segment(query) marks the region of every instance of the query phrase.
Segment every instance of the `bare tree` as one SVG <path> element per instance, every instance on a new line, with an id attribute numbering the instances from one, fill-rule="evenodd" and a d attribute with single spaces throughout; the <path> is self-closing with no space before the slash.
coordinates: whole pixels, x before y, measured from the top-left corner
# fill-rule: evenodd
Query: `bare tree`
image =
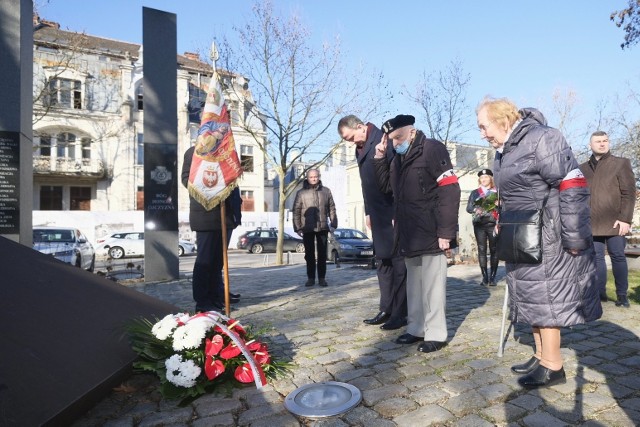
<path id="1" fill-rule="evenodd" d="M 414 90 L 404 89 L 403 91 L 407 97 L 421 108 L 427 127 L 423 130 L 427 136 L 441 141 L 446 144 L 456 165 L 457 173 L 461 176 L 484 166 L 479 164 L 477 156 L 471 151 L 469 145 L 456 147 L 464 134 L 474 128 L 473 123 L 472 111 L 467 102 L 467 92 L 471 79 L 471 75 L 465 71 L 461 60 L 455 58 L 445 68 L 429 73 L 423 71 Z M 477 147 L 481 149 L 486 147 Z"/>
<path id="2" fill-rule="evenodd" d="M 636 44 L 640 39 L 640 0 L 628 0 L 628 4 L 626 8 L 612 12 L 609 19 L 614 22 L 617 27 L 622 28 L 625 32 L 624 42 L 620 45 L 622 49 L 628 48 Z"/>
<path id="3" fill-rule="evenodd" d="M 247 79 L 252 91 L 241 94 L 245 100 L 244 113 L 240 115 L 240 126 L 254 138 L 269 163 L 273 166 L 279 181 L 278 194 L 279 228 L 276 263 L 282 264 L 283 233 L 285 220 L 285 203 L 305 177 L 303 173 L 287 180 L 294 165 L 305 164 L 304 172 L 323 164 L 334 152 L 339 141 L 335 129 L 336 119 L 345 112 L 346 106 L 353 113 L 370 112 L 382 103 L 369 100 L 377 94 L 368 90 L 364 70 L 353 69 L 351 79 L 342 66 L 339 38 L 317 47 L 313 45 L 310 33 L 295 15 L 285 19 L 277 15 L 269 0 L 254 4 L 252 14 L 244 26 L 234 28 L 237 36 L 237 44 L 224 40 L 221 51 L 222 62 L 226 68 Z M 382 76 L 378 75 L 378 80 L 373 81 L 372 86 L 385 87 L 380 82 Z M 307 162 L 306 155 L 315 159 Z"/>

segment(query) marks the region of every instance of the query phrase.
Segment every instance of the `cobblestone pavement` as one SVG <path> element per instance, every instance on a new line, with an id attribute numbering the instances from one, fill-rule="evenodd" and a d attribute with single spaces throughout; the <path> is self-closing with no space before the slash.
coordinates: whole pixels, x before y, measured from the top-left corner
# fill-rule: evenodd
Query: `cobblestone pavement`
<path id="1" fill-rule="evenodd" d="M 234 269 L 231 275 L 231 290 L 242 294 L 242 302 L 232 307 L 232 315 L 248 325 L 271 328 L 267 338 L 272 352 L 293 362 L 292 374 L 269 384 L 261 390 L 250 387 L 236 389 L 232 395 L 205 395 L 186 407 L 178 407 L 175 402 L 162 400 L 157 389 L 158 381 L 151 375 L 135 375 L 99 403 L 73 426 L 334 426 L 419 426 L 436 425 L 459 426 L 640 426 L 640 306 L 634 305 L 629 309 L 615 307 L 612 302 L 605 303 L 602 320 L 562 331 L 562 350 L 568 379 L 566 384 L 530 391 L 520 388 L 509 366 L 527 360 L 532 353 L 530 329 L 519 325 L 509 339 L 503 358 L 496 357 L 505 282 L 490 288 L 479 286 L 478 266 L 458 265 L 450 267 L 447 291 L 447 312 L 450 344 L 438 353 L 424 354 L 417 351 L 417 344 L 399 345 L 393 341 L 404 330 L 384 331 L 361 321 L 377 313 L 378 290 L 375 270 L 345 265 L 340 268 L 330 266 L 327 276 L 329 288 L 304 288 L 305 272 L 303 265 Z M 287 411 L 283 403 L 288 393 L 305 384 L 330 380 L 350 383 L 362 391 L 363 400 L 357 407 L 338 416 L 312 419 L 295 416 Z M 139 290 L 188 310 L 193 308 L 190 282 L 186 279 L 177 282 L 133 285 Z"/>

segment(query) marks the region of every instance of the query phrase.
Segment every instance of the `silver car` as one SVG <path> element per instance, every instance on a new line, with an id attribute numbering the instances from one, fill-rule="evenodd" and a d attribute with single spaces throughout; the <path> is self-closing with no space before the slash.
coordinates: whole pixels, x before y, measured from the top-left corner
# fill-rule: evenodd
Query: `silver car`
<path id="1" fill-rule="evenodd" d="M 93 247 L 84 234 L 79 230 L 75 228 L 61 227 L 33 227 L 33 248 L 39 252 L 51 255 L 57 259 L 64 262 L 84 269 L 93 272 L 95 265 L 95 252 Z"/>

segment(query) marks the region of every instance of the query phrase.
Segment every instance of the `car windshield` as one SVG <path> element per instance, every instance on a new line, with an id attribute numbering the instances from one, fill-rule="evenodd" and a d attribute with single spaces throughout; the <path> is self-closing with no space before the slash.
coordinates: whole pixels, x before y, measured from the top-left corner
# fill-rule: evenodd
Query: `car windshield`
<path id="1" fill-rule="evenodd" d="M 368 237 L 363 233 L 358 230 L 349 230 L 342 229 L 344 230 L 337 230 L 333 233 L 337 239 L 368 239 Z"/>
<path id="2" fill-rule="evenodd" d="M 34 230 L 33 235 L 33 240 L 35 243 L 50 242 L 58 242 L 67 243 L 74 242 L 74 235 L 73 230 Z"/>

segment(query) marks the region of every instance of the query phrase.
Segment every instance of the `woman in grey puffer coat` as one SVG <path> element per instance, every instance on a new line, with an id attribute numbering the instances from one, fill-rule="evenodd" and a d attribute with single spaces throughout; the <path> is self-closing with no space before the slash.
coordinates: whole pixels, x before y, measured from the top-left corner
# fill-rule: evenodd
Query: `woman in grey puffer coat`
<path id="1" fill-rule="evenodd" d="M 542 114 L 536 109 L 519 109 L 507 99 L 486 99 L 477 107 L 477 119 L 481 134 L 497 151 L 494 167 L 494 173 L 503 211 L 541 209 L 547 196 L 543 216 L 542 244 L 543 255 L 541 264 L 520 264 L 506 263 L 507 281 L 510 297 L 511 320 L 530 324 L 533 330 L 536 352 L 527 363 L 511 367 L 514 372 L 525 375 L 518 380 L 523 387 L 532 388 L 564 382 L 565 376 L 560 349 L 560 328 L 596 320 L 603 314 L 595 281 L 595 255 L 591 231 L 589 203 L 590 196 L 586 181 L 565 139 L 558 130 L 548 127 Z"/>

